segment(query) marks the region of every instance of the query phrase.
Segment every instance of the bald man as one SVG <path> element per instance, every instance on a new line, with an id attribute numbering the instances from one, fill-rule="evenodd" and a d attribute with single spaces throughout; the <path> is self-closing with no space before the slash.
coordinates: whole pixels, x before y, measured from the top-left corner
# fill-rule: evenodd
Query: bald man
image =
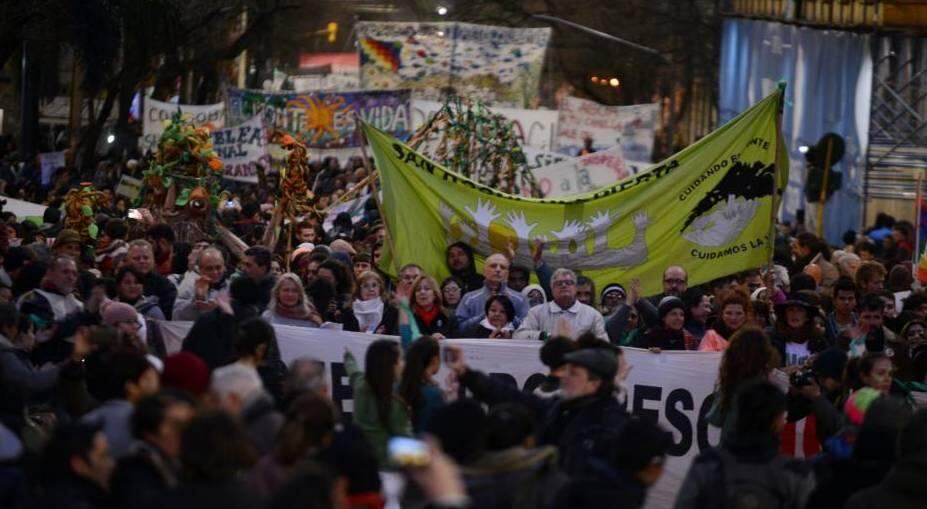
<path id="1" fill-rule="evenodd" d="M 194 321 L 202 314 L 216 308 L 217 304 L 216 298 L 221 295 L 227 295 L 229 290 L 226 274 L 226 266 L 223 253 L 216 248 L 210 247 L 201 251 L 196 262 L 197 277 L 186 277 L 181 283 L 173 310 L 173 320 Z"/>
<path id="2" fill-rule="evenodd" d="M 511 300 L 516 312 L 515 327 L 525 318 L 528 312 L 528 306 L 524 297 L 520 294 L 507 286 L 510 262 L 506 256 L 501 254 L 494 254 L 485 259 L 483 268 L 484 282 L 483 287 L 465 294 L 461 300 L 456 310 L 456 315 L 459 325 L 458 331 L 465 331 L 477 324 L 485 317 L 485 304 L 492 295 L 504 295 Z"/>

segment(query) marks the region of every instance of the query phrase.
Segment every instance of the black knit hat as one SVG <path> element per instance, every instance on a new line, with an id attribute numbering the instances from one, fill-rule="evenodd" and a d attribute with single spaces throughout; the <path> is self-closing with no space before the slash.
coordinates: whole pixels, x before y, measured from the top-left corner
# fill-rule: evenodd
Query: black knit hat
<path id="1" fill-rule="evenodd" d="M 681 298 L 673 296 L 667 296 L 662 299 L 659 305 L 658 310 L 659 319 L 662 320 L 668 313 L 674 309 L 681 309 L 685 311 L 685 304 Z"/>

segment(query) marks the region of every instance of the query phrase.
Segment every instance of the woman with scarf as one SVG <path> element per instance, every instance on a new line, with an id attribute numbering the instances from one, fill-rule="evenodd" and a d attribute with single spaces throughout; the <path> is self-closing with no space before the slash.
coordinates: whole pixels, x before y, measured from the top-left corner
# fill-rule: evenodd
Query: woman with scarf
<path id="1" fill-rule="evenodd" d="M 463 337 L 470 338 L 511 339 L 515 328 L 513 322 L 516 317 L 514 305 L 510 299 L 504 295 L 494 295 L 487 300 L 485 306 L 485 318 L 467 331 L 463 331 Z"/>
<path id="2" fill-rule="evenodd" d="M 656 353 L 665 350 L 696 350 L 699 342 L 684 328 L 685 320 L 685 304 L 679 297 L 670 296 L 664 298 L 658 307 L 659 325 L 650 329 L 640 338 L 638 347 L 647 348 Z"/>
<path id="3" fill-rule="evenodd" d="M 699 345 L 699 351 L 713 351 L 718 352 L 726 350 L 729 344 L 729 338 L 746 324 L 752 311 L 750 298 L 743 291 L 734 291 L 725 296 L 721 304 L 719 317 L 715 321 L 713 327 L 706 332 Z"/>
<path id="4" fill-rule="evenodd" d="M 322 320 L 312 303 L 308 299 L 303 289 L 299 276 L 293 273 L 285 273 L 280 276 L 272 291 L 271 299 L 267 310 L 262 314 L 262 318 L 271 324 L 275 324 L 317 328 L 321 324 Z"/>
<path id="5" fill-rule="evenodd" d="M 412 287 L 413 291 L 411 299 L 412 303 L 411 307 L 419 330 L 424 335 L 429 335 L 438 340 L 455 336 L 457 326 L 455 317 L 445 312 L 442 306 L 442 298 L 436 279 L 425 275 L 417 277 Z"/>
<path id="6" fill-rule="evenodd" d="M 354 299 L 352 307 L 354 316 L 357 320 L 359 331 L 371 334 L 381 334 L 398 335 L 398 312 L 397 308 L 385 302 L 383 297 L 385 286 L 382 279 L 376 272 L 366 271 L 358 279 L 354 294 Z"/>

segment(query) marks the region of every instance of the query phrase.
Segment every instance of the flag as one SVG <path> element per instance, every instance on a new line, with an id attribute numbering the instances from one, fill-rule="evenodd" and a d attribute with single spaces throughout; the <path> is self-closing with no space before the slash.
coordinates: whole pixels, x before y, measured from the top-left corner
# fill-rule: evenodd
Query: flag
<path id="1" fill-rule="evenodd" d="M 632 278 L 639 278 L 644 296 L 662 292 L 662 273 L 667 266 L 680 265 L 688 271 L 690 285 L 700 284 L 724 275 L 765 265 L 771 257 L 773 182 L 778 154 L 783 165 L 778 172 L 780 190 L 788 180 L 787 157 L 781 157 L 777 116 L 782 91 L 777 91 L 702 140 L 651 168 L 609 186 L 583 194 L 555 199 L 535 199 L 505 194 L 452 173 L 387 134 L 365 124 L 364 130 L 380 173 L 383 197 L 382 212 L 392 238 L 380 267 L 393 274 L 403 264 L 416 263 L 433 276 L 442 278 L 450 274 L 445 261 L 445 247 L 460 240 L 473 246 L 479 264 L 491 253 L 504 252 L 510 243 L 515 249 L 515 264 L 531 267 L 531 242 L 538 238 L 546 242 L 543 258 L 551 267 L 568 267 L 593 279 L 599 288 L 612 282 L 627 285 Z"/>

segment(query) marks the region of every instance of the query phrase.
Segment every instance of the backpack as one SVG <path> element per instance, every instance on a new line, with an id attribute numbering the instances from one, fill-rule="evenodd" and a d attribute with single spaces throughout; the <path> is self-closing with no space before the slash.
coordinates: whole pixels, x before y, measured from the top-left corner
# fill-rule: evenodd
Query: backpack
<path id="1" fill-rule="evenodd" d="M 789 489 L 785 476 L 786 464 L 790 461 L 786 458 L 778 455 L 772 461 L 761 463 L 751 463 L 740 461 L 730 452 L 722 448 L 718 448 L 713 451 L 720 464 L 720 480 L 723 492 L 723 509 L 786 509 L 790 500 Z"/>

